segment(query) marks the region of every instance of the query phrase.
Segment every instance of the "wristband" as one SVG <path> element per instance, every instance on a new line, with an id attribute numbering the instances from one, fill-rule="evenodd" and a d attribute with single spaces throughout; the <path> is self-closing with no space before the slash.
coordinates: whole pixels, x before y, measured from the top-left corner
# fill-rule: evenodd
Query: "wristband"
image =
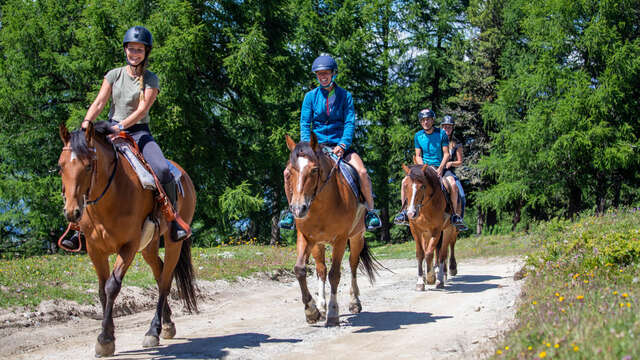
<path id="1" fill-rule="evenodd" d="M 120 131 L 123 131 L 124 129 L 124 125 L 123 127 L 122 123 L 118 123 L 117 126 Z"/>

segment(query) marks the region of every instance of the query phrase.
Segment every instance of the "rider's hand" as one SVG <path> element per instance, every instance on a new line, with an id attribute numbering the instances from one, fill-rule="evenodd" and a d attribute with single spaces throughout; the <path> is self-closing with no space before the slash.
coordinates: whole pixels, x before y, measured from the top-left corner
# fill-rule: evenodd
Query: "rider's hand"
<path id="1" fill-rule="evenodd" d="M 337 145 L 337 147 L 336 145 L 332 151 L 334 154 L 340 158 L 344 155 L 344 150 L 341 146 Z"/>
<path id="2" fill-rule="evenodd" d="M 81 128 L 82 130 L 86 130 L 90 122 L 91 121 L 84 119 L 86 120 L 83 120 L 81 124 Z"/>
<path id="3" fill-rule="evenodd" d="M 442 167 L 439 167 L 437 170 L 438 176 L 441 177 L 442 177 L 444 170 Z"/>

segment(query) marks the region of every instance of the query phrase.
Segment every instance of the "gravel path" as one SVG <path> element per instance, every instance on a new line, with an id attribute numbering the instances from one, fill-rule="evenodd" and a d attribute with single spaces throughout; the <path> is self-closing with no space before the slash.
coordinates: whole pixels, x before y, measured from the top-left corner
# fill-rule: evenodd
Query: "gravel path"
<path id="1" fill-rule="evenodd" d="M 200 304 L 201 312 L 193 316 L 175 311 L 176 339 L 162 340 L 160 347 L 147 349 L 141 347 L 142 340 L 152 317 L 151 311 L 116 318 L 116 359 L 300 359 L 301 355 L 333 359 L 479 359 L 493 353 L 492 340 L 506 330 L 512 322 L 522 281 L 514 281 L 513 276 L 522 266 L 522 261 L 514 258 L 462 260 L 459 264 L 459 275 L 449 279 L 444 290 L 437 290 L 432 286 L 425 292 L 414 291 L 417 273 L 415 260 L 389 260 L 382 263 L 394 272 L 382 271 L 375 285 L 371 286 L 363 275 L 359 275 L 363 312 L 355 315 L 348 312 L 349 292 L 349 269 L 343 270 L 338 299 L 340 307 L 340 327 L 329 328 L 319 325 L 308 325 L 305 321 L 297 280 L 289 277 L 278 281 L 250 279 L 231 284 L 220 282 L 203 286 L 214 300 Z M 15 359 L 53 359 L 68 360 L 93 358 L 95 342 L 100 325 L 100 321 L 86 318 L 78 318 L 61 324 L 15 329 L 0 340 L 0 358 Z M 316 282 L 312 279 L 309 283 L 311 292 L 316 290 Z"/>

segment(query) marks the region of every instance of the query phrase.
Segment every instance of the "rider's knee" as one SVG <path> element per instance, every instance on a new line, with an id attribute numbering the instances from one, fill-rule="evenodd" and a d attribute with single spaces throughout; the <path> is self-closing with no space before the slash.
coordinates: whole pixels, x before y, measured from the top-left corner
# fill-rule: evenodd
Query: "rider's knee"
<path id="1" fill-rule="evenodd" d="M 358 169 L 358 173 L 359 175 L 362 179 L 366 179 L 368 177 L 368 173 L 366 169 L 362 168 L 364 169 Z"/>

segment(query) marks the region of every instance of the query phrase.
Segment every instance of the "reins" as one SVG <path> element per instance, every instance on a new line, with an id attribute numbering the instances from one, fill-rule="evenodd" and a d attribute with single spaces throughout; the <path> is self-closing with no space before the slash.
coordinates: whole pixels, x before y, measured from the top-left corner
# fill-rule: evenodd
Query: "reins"
<path id="1" fill-rule="evenodd" d="M 318 186 L 316 183 L 316 190 L 309 201 L 309 206 L 310 208 L 311 204 L 318 194 L 322 191 L 329 181 L 342 160 L 342 158 L 339 158 L 331 169 L 325 180 L 323 182 L 319 189 L 318 190 Z"/>

